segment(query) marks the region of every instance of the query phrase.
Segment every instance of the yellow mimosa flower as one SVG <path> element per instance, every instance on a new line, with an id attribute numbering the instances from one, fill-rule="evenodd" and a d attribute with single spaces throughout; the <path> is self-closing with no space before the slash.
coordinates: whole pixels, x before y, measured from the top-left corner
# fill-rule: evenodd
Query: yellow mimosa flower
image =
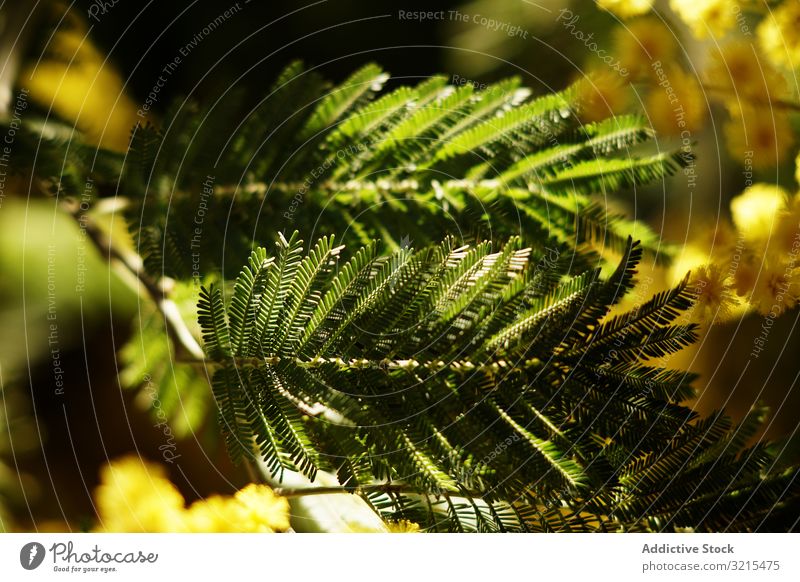
<path id="1" fill-rule="evenodd" d="M 656 19 L 650 17 L 635 20 L 615 29 L 613 35 L 614 51 L 621 65 L 628 70 L 634 79 L 643 79 L 653 74 L 653 63 L 669 63 L 674 60 L 677 49 L 677 43 L 673 32 Z"/>
<path id="2" fill-rule="evenodd" d="M 778 223 L 779 212 L 785 208 L 789 194 L 777 185 L 758 183 L 750 187 L 731 201 L 731 210 L 734 223 L 740 234 L 750 241 L 760 241 L 767 240 L 774 231 Z"/>
<path id="3" fill-rule="evenodd" d="M 677 66 L 673 66 L 663 72 L 665 84 L 652 87 L 646 101 L 646 109 L 652 125 L 658 132 L 669 135 L 680 135 L 686 131 L 695 131 L 701 127 L 704 121 L 707 108 L 703 92 L 697 80 Z"/>
<path id="4" fill-rule="evenodd" d="M 629 18 L 635 16 L 641 15 L 651 10 L 655 0 L 597 0 L 598 7 L 613 13 L 622 18 Z"/>
<path id="5" fill-rule="evenodd" d="M 721 37 L 735 25 L 735 19 L 734 0 L 671 0 L 670 5 L 673 9 L 689 27 L 695 36 L 702 39 L 708 36 Z"/>
<path id="6" fill-rule="evenodd" d="M 578 83 L 578 110 L 580 118 L 586 122 L 600 121 L 616 114 L 622 113 L 629 103 L 630 99 L 630 86 L 625 79 L 618 74 L 608 71 L 592 72 Z"/>
<path id="7" fill-rule="evenodd" d="M 800 37 L 798 33 L 800 29 L 800 3 L 795 0 L 787 0 L 769 12 L 757 29 L 758 40 L 765 54 L 774 64 L 795 70 L 800 64 Z"/>

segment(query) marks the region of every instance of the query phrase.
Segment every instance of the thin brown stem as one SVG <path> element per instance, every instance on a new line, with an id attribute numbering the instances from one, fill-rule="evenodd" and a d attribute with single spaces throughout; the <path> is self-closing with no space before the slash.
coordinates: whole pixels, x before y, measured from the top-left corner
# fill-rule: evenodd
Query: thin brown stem
<path id="1" fill-rule="evenodd" d="M 159 281 L 154 279 L 146 272 L 141 257 L 137 254 L 117 246 L 87 213 L 81 211 L 78 202 L 68 200 L 61 203 L 66 210 L 76 221 L 81 229 L 97 249 L 102 257 L 113 267 L 121 268 L 125 275 L 133 275 L 140 286 L 143 287 L 163 316 L 168 335 L 172 340 L 176 359 L 197 362 L 205 362 L 205 353 L 181 317 L 178 307 L 169 296 L 169 286 L 165 280 Z M 259 477 L 250 459 L 246 459 L 245 466 L 251 482 L 264 482 Z"/>
<path id="2" fill-rule="evenodd" d="M 182 353 L 196 360 L 201 360 L 205 357 L 203 350 L 183 320 L 177 306 L 168 295 L 169 282 L 165 280 L 155 280 L 145 270 L 142 259 L 136 253 L 118 247 L 96 223 L 90 215 L 80 210 L 80 206 L 74 201 L 63 201 L 62 205 L 76 221 L 81 229 L 103 257 L 113 266 L 118 265 L 129 274 L 134 276 L 153 301 L 163 317 L 168 333 L 176 348 L 176 354 L 179 358 Z"/>

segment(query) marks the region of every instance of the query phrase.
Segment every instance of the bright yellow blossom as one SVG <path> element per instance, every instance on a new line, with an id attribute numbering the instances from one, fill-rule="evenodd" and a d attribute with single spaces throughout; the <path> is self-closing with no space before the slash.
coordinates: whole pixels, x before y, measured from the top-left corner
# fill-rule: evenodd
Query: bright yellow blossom
<path id="1" fill-rule="evenodd" d="M 598 7 L 613 13 L 622 18 L 628 18 L 641 15 L 651 10 L 655 0 L 597 0 Z"/>
<path id="2" fill-rule="evenodd" d="M 706 224 L 696 226 L 682 252 L 672 263 L 669 280 L 673 286 L 683 280 L 687 271 L 692 271 L 692 284 L 697 285 L 698 302 L 693 313 L 695 321 L 706 322 L 710 320 L 725 321 L 745 315 L 749 308 L 749 304 L 735 293 L 739 266 L 750 255 L 745 242 L 726 219 L 720 218 L 712 229 Z"/>
<path id="3" fill-rule="evenodd" d="M 289 528 L 289 505 L 286 499 L 275 495 L 271 489 L 264 485 L 251 484 L 229 497 L 214 495 L 194 503 L 187 509 L 182 495 L 169 480 L 162 466 L 131 456 L 109 463 L 101 472 L 101 482 L 95 493 L 95 498 L 99 520 L 97 531 L 114 532 L 265 532 L 285 531 Z"/>
<path id="4" fill-rule="evenodd" d="M 731 201 L 731 210 L 734 223 L 739 233 L 749 241 L 764 241 L 770 238 L 778 223 L 778 215 L 786 206 L 788 195 L 786 191 L 776 185 L 760 183 L 756 183 Z"/>
<path id="5" fill-rule="evenodd" d="M 232 497 L 212 496 L 193 503 L 186 513 L 187 532 L 233 532 L 248 533 L 284 531 L 289 528 L 288 512 L 289 508 L 287 500 L 275 495 L 270 488 L 263 485 L 250 484 Z"/>
<path id="6" fill-rule="evenodd" d="M 137 457 L 129 456 L 110 463 L 101 470 L 100 483 L 95 492 L 95 499 L 99 520 L 98 531 L 115 532 L 184 532 L 183 516 L 184 498 L 167 478 L 163 467 L 144 461 Z"/>
<path id="7" fill-rule="evenodd" d="M 791 199 L 790 198 L 778 214 L 777 221 L 772 235 L 769 239 L 765 254 L 781 257 L 788 259 L 792 258 L 800 264 L 800 228 L 800 195 L 795 194 Z"/>
<path id="8" fill-rule="evenodd" d="M 683 280 L 687 272 L 691 271 L 693 272 L 698 268 L 708 263 L 710 259 L 708 250 L 700 248 L 691 244 L 684 246 L 680 254 L 672 261 L 669 273 L 669 280 L 671 285 L 676 285 Z"/>
<path id="9" fill-rule="evenodd" d="M 278 496 L 268 487 L 264 485 L 250 484 L 235 494 L 234 498 L 241 506 L 240 514 L 241 518 L 241 526 L 247 529 L 241 531 L 266 531 L 262 528 L 269 527 L 276 531 L 289 529 L 289 505 L 286 499 Z"/>
<path id="10" fill-rule="evenodd" d="M 420 526 L 416 523 L 406 520 L 400 520 L 396 522 L 392 522 L 386 523 L 390 533 L 420 533 Z"/>
<path id="11" fill-rule="evenodd" d="M 205 532 L 234 533 L 238 531 L 235 516 L 231 515 L 229 500 L 217 495 L 213 495 L 194 503 L 186 511 L 184 516 L 186 531 L 197 533 Z"/>
<path id="12" fill-rule="evenodd" d="M 744 241 L 739 239 L 739 235 L 727 219 L 720 218 L 711 229 L 707 222 L 693 221 L 690 226 L 691 230 L 689 237 L 680 254 L 673 259 L 671 266 L 669 279 L 672 285 L 676 285 L 684 278 L 687 271 L 693 271 L 699 267 L 711 263 L 719 265 L 725 265 L 729 270 L 734 260 L 739 260 L 745 249 Z"/>
<path id="13" fill-rule="evenodd" d="M 655 18 L 649 17 L 635 20 L 623 26 L 618 26 L 613 33 L 614 52 L 621 65 L 628 70 L 634 79 L 643 79 L 653 74 L 653 63 L 668 63 L 674 60 L 677 49 L 674 33 Z"/>
<path id="14" fill-rule="evenodd" d="M 624 111 L 630 100 L 630 85 L 620 75 L 608 71 L 592 72 L 578 82 L 578 92 L 577 96 L 579 117 L 585 122 L 599 121 Z"/>
<path id="15" fill-rule="evenodd" d="M 781 5 L 770 11 L 769 15 L 762 21 L 757 30 L 758 39 L 765 54 L 774 64 L 795 70 L 800 64 L 800 16 L 800 3 L 796 0 L 786 0 Z"/>
<path id="16" fill-rule="evenodd" d="M 721 37 L 735 25 L 734 0 L 671 0 L 670 4 L 673 9 L 689 27 L 697 38 L 705 38 L 709 35 L 717 37 Z"/>
<path id="17" fill-rule="evenodd" d="M 652 88 L 647 98 L 646 109 L 651 123 L 658 132 L 669 135 L 679 135 L 685 131 L 695 131 L 701 127 L 705 118 L 705 114 L 707 107 L 701 87 L 695 78 L 677 66 L 671 66 L 665 73 L 664 79 L 669 83 L 666 87 L 659 85 Z"/>
<path id="18" fill-rule="evenodd" d="M 731 223 L 726 218 L 720 217 L 713 228 L 708 228 L 708 224 L 704 221 L 693 221 L 695 232 L 692 237 L 692 245 L 702 251 L 716 263 L 730 260 L 734 253 L 741 250 L 745 243 L 739 240 L 740 235 L 736 231 Z"/>
<path id="19" fill-rule="evenodd" d="M 738 295 L 749 301 L 750 305 L 762 315 L 771 315 L 775 317 L 796 306 L 800 297 L 800 269 L 796 264 L 796 260 L 790 256 L 762 255 L 749 254 L 739 264 L 734 274 L 734 284 Z"/>
<path id="20" fill-rule="evenodd" d="M 768 258 L 763 261 L 762 268 L 753 290 L 750 302 L 763 316 L 770 315 L 776 317 L 796 306 L 800 297 L 800 269 L 792 263 Z"/>
<path id="21" fill-rule="evenodd" d="M 737 307 L 739 303 L 732 283 L 729 279 L 728 274 L 722 267 L 714 264 L 708 264 L 697 268 L 692 272 L 690 283 L 695 293 L 695 301 L 693 313 L 695 319 L 702 322 L 708 322 L 723 321 L 729 318 Z"/>

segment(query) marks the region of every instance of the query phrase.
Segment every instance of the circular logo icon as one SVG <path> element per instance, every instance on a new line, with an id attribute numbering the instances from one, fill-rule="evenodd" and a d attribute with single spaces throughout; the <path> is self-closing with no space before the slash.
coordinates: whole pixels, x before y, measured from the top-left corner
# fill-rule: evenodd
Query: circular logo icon
<path id="1" fill-rule="evenodd" d="M 45 549 L 43 545 L 37 542 L 30 542 L 23 546 L 20 552 L 20 562 L 23 568 L 27 570 L 33 570 L 40 566 L 45 557 Z"/>

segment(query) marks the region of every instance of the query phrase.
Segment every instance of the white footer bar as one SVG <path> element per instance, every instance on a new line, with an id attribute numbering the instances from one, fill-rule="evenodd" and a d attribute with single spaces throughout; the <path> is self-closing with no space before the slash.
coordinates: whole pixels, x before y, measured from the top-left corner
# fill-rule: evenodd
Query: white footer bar
<path id="1" fill-rule="evenodd" d="M 795 534 L 485 534 L 307 535 L 273 534 L 0 534 L 0 580 L 49 580 L 82 579 L 123 581 L 162 580 L 203 581 L 218 578 L 231 582 L 257 575 L 262 580 L 314 580 L 320 582 L 364 580 L 387 582 L 417 580 L 455 579 L 502 581 L 514 577 L 531 580 L 687 580 L 698 579 L 739 580 L 800 580 L 800 538 Z"/>

